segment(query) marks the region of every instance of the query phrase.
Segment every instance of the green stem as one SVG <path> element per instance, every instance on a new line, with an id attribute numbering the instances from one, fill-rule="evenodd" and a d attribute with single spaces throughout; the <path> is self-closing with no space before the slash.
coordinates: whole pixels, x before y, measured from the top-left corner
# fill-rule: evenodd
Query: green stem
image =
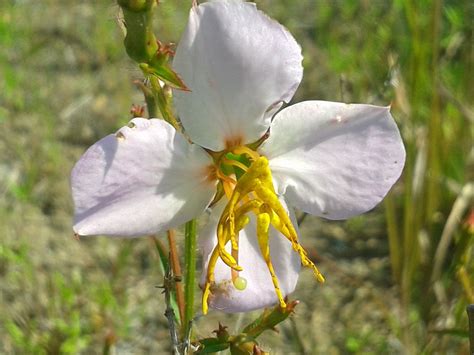
<path id="1" fill-rule="evenodd" d="M 185 230 L 185 266 L 186 270 L 185 289 L 185 315 L 183 323 L 183 335 L 190 334 L 190 327 L 194 312 L 194 306 L 196 263 L 196 250 L 197 246 L 196 225 L 196 220 L 194 219 L 186 223 Z"/>
<path id="2" fill-rule="evenodd" d="M 149 62 L 157 52 L 158 46 L 153 30 L 153 9 L 156 5 L 153 0 L 136 1 L 132 0 L 119 0 L 118 3 L 121 6 L 125 24 L 127 30 L 124 40 L 124 46 L 129 57 L 138 63 Z"/>
<path id="3" fill-rule="evenodd" d="M 155 96 L 151 89 L 145 85 L 143 81 L 137 80 L 134 83 L 139 87 L 142 92 L 144 96 L 147 107 L 148 113 L 149 118 L 157 118 L 159 113 L 159 110 L 157 102 L 156 104 Z"/>
<path id="4" fill-rule="evenodd" d="M 179 257 L 177 246 L 176 243 L 175 232 L 174 228 L 167 231 L 168 242 L 169 244 L 169 260 L 171 265 L 171 269 L 174 277 L 174 287 L 176 295 L 176 298 L 179 310 L 179 318 L 182 326 L 185 312 L 184 311 L 185 305 L 184 294 L 182 284 L 182 275 Z"/>

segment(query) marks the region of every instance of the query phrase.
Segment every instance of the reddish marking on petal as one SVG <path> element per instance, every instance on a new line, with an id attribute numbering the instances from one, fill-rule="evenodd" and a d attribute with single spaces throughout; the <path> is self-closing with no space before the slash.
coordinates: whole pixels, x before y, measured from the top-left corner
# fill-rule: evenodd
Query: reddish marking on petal
<path id="1" fill-rule="evenodd" d="M 242 135 L 234 135 L 236 136 L 228 137 L 224 140 L 226 150 L 231 150 L 236 147 L 243 146 L 244 144 L 244 140 Z"/>
<path id="2" fill-rule="evenodd" d="M 218 179 L 216 167 L 213 165 L 209 165 L 205 167 L 204 166 L 202 173 L 205 178 L 205 181 L 209 183 L 214 184 Z"/>

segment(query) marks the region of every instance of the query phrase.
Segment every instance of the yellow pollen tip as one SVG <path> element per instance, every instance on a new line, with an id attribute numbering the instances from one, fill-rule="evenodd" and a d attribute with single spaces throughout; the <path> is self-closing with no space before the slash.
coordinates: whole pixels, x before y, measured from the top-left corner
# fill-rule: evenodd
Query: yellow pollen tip
<path id="1" fill-rule="evenodd" d="M 238 276 L 240 277 L 236 277 L 233 281 L 233 284 L 236 289 L 240 291 L 242 291 L 246 289 L 247 285 L 247 281 L 245 278 Z"/>

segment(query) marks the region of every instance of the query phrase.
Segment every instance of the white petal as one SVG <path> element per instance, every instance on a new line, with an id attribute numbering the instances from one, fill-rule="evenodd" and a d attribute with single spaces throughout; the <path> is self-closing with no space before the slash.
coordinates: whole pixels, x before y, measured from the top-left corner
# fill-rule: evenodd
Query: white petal
<path id="1" fill-rule="evenodd" d="M 227 313 L 244 312 L 271 306 L 279 303 L 275 292 L 271 277 L 260 251 L 256 235 L 256 219 L 252 214 L 250 223 L 240 232 L 239 243 L 239 264 L 244 269 L 238 274 L 247 280 L 247 286 L 243 291 L 236 290 L 231 281 L 231 269 L 219 259 L 216 266 L 215 273 L 216 284 L 219 285 L 210 298 L 210 307 Z M 272 261 L 279 283 L 282 292 L 285 297 L 295 289 L 301 264 L 300 256 L 292 250 L 291 244 L 287 239 L 272 227 L 270 227 L 270 252 Z M 216 244 L 217 239 L 216 234 L 217 223 L 225 204 L 221 202 L 212 212 L 210 220 L 200 235 L 200 247 L 203 254 L 203 273 L 201 277 L 201 285 L 205 284 L 208 260 Z M 290 214 L 296 228 L 294 215 Z M 227 249 L 230 253 L 230 242 Z"/>
<path id="2" fill-rule="evenodd" d="M 167 123 L 162 120 L 135 118 L 129 126 L 121 128 L 116 135 L 109 135 L 90 147 L 76 164 L 72 172 L 71 181 L 75 210 L 75 220 L 74 231 L 80 235 L 91 235 L 138 236 L 147 234 L 158 233 L 181 224 L 199 215 L 211 201 L 215 192 L 215 185 L 206 180 L 206 166 L 211 165 L 211 160 L 201 148 L 190 144 Z"/>
<path id="3" fill-rule="evenodd" d="M 279 193 L 284 194 L 289 203 L 309 213 L 332 219 L 344 219 L 368 211 L 380 202 L 399 177 L 404 166 L 405 152 L 399 131 L 387 107 L 317 101 L 308 101 L 291 106 L 278 113 L 272 124 L 269 139 L 261 146 L 261 150 L 269 159 L 271 168 Z"/>
<path id="4" fill-rule="evenodd" d="M 191 92 L 176 91 L 175 96 L 177 109 L 185 129 L 195 143 L 215 151 L 222 150 L 228 141 L 247 143 L 257 140 L 265 133 L 270 123 L 271 116 L 265 112 L 271 110 L 283 101 L 288 102 L 296 90 L 302 78 L 301 49 L 289 32 L 282 26 L 259 11 L 253 3 L 237 1 L 217 1 L 202 4 L 192 8 L 186 30 L 178 46 L 173 64 L 176 71 L 181 75 Z"/>

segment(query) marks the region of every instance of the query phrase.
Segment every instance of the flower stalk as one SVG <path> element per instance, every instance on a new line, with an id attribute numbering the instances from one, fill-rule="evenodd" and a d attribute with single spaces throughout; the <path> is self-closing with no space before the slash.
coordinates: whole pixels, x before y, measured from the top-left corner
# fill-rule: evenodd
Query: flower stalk
<path id="1" fill-rule="evenodd" d="M 133 82 L 142 92 L 144 96 L 146 105 L 148 112 L 149 118 L 158 117 L 159 115 L 159 110 L 157 102 L 154 94 L 149 87 L 147 87 L 141 80 L 137 80 Z"/>
<path id="2" fill-rule="evenodd" d="M 171 291 L 173 288 L 173 284 L 176 288 L 176 277 L 177 276 L 173 275 L 172 268 L 168 267 L 165 273 L 163 289 L 164 289 L 166 307 L 165 311 L 165 315 L 168 321 L 169 330 L 171 338 L 172 346 L 173 350 L 173 354 L 178 355 L 180 354 L 179 347 L 178 331 L 177 331 L 175 322 L 176 316 L 173 308 L 171 303 L 172 297 Z M 170 254 L 170 260 L 171 258 L 171 252 Z"/>
<path id="3" fill-rule="evenodd" d="M 168 85 L 164 84 L 163 87 L 161 86 L 158 78 L 154 76 L 149 76 L 149 79 L 155 100 L 154 101 L 159 109 L 161 114 L 162 118 L 169 123 L 178 131 L 182 131 L 182 130 L 175 116 L 171 107 L 172 103 L 172 97 L 170 89 Z"/>
<path id="4" fill-rule="evenodd" d="M 117 0 L 122 11 L 125 30 L 124 47 L 129 57 L 136 62 L 145 76 L 145 80 L 135 82 L 143 93 L 147 105 L 149 118 L 160 116 L 178 131 L 182 130 L 173 112 L 171 87 L 187 90 L 187 88 L 179 77 L 171 68 L 169 61 L 169 57 L 174 54 L 169 45 L 163 45 L 156 37 L 153 32 L 153 12 L 158 2 L 154 0 Z M 173 229 L 167 231 L 169 247 L 169 268 L 173 275 L 172 279 L 164 282 L 172 283 L 175 290 L 183 339 L 190 333 L 188 325 L 193 316 L 195 267 L 196 238 L 195 221 L 193 220 L 186 225 L 186 302 L 182 282 L 182 275 L 178 251 L 176 246 L 175 233 Z M 169 298 L 171 294 L 166 294 L 164 298 Z M 171 332 L 172 338 L 176 335 Z"/>

